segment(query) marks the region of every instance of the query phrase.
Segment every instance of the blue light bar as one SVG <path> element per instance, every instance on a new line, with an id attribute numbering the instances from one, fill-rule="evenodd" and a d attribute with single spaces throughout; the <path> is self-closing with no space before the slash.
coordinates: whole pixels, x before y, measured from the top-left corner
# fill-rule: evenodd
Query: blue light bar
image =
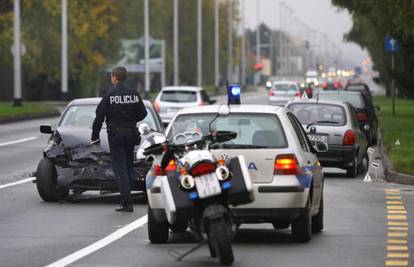
<path id="1" fill-rule="evenodd" d="M 240 104 L 241 86 L 238 84 L 229 84 L 227 88 L 228 100 L 228 104 Z"/>

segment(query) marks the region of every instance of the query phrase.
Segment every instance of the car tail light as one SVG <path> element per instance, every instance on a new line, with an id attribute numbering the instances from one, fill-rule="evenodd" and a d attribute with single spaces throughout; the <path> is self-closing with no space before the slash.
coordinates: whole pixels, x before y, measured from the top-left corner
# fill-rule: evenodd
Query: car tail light
<path id="1" fill-rule="evenodd" d="M 300 97 L 301 95 L 300 91 L 299 93 L 298 91 L 295 95 L 296 97 Z"/>
<path id="2" fill-rule="evenodd" d="M 270 90 L 268 94 L 270 96 L 274 96 L 274 94 L 272 90 Z"/>
<path id="3" fill-rule="evenodd" d="M 161 165 L 155 164 L 154 167 L 154 175 L 156 176 L 160 176 L 164 175 L 164 174 L 161 167 L 159 166 Z"/>
<path id="4" fill-rule="evenodd" d="M 174 160 L 170 160 L 168 164 L 165 168 L 165 172 L 174 171 L 176 170 L 176 164 Z"/>
<path id="5" fill-rule="evenodd" d="M 155 110 L 158 114 L 160 111 L 160 106 L 158 101 L 154 101 L 153 104 Z"/>
<path id="6" fill-rule="evenodd" d="M 367 119 L 367 115 L 363 112 L 359 112 L 358 114 L 358 118 L 360 122 L 366 122 L 368 118 Z"/>
<path id="7" fill-rule="evenodd" d="M 328 87 L 328 85 L 325 81 L 322 85 L 323 90 L 324 89 L 327 89 Z"/>
<path id="8" fill-rule="evenodd" d="M 203 163 L 199 163 L 199 164 L 192 168 L 191 173 L 193 177 L 204 175 L 212 172 L 215 171 L 216 167 L 217 166 L 213 163 L 207 162 L 201 162 Z"/>
<path id="9" fill-rule="evenodd" d="M 355 140 L 356 138 L 355 133 L 354 131 L 349 129 L 349 130 L 346 131 L 344 135 L 343 142 L 344 145 L 353 145 L 355 144 Z"/>
<path id="10" fill-rule="evenodd" d="M 274 168 L 274 174 L 277 175 L 295 175 L 299 174 L 300 170 L 300 167 L 296 157 L 294 154 L 287 154 L 283 155 L 278 155 L 276 158 Z"/>

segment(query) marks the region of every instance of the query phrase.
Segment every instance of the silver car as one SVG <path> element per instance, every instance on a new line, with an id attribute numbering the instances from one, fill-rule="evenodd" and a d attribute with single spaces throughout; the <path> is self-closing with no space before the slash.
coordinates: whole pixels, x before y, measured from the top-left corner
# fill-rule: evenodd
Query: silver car
<path id="1" fill-rule="evenodd" d="M 254 194 L 256 199 L 253 203 L 232 208 L 237 224 L 248 223 L 272 223 L 276 229 L 287 228 L 291 225 L 294 240 L 305 242 L 310 240 L 312 232 L 320 232 L 323 227 L 323 173 L 316 154 L 299 122 L 292 113 L 282 107 L 263 105 L 231 105 L 230 114 L 224 117 L 220 117 L 211 123 L 217 114 L 219 106 L 208 106 L 184 109 L 178 112 L 169 125 L 166 131 L 167 138 L 172 140 L 175 135 L 189 131 L 196 131 L 202 134 L 208 133 L 209 129 L 224 130 L 237 132 L 237 138 L 219 145 L 214 145 L 210 147 L 211 152 L 218 158 L 231 158 L 241 155 L 245 156 L 247 168 L 252 179 Z M 160 189 L 160 181 L 156 180 L 147 191 L 149 203 L 152 209 L 162 211 L 164 206 L 163 199 Z M 323 143 L 319 142 L 318 150 L 326 151 L 328 147 Z"/>
<path id="2" fill-rule="evenodd" d="M 300 121 L 308 136 L 311 142 L 320 141 L 327 142 L 329 147 L 329 151 L 318 153 L 318 157 L 323 167 L 333 167 L 345 169 L 348 177 L 355 177 L 365 171 L 368 165 L 368 157 L 367 152 L 368 142 L 364 133 L 361 129 L 360 123 L 356 112 L 352 105 L 346 102 L 303 100 L 289 102 L 286 107 L 292 111 Z"/>
<path id="3" fill-rule="evenodd" d="M 163 123 L 167 125 L 178 111 L 183 108 L 191 107 L 196 106 L 208 105 L 212 104 L 216 102 L 215 100 L 211 100 L 207 93 L 203 89 L 199 87 L 181 86 L 173 86 L 169 87 L 166 87 L 161 90 L 157 96 L 153 104 L 155 108 L 159 113 Z"/>
<path id="4" fill-rule="evenodd" d="M 273 86 L 269 89 L 269 104 L 281 106 L 284 106 L 287 102 L 292 100 L 296 98 L 300 98 L 301 96 L 301 92 L 299 87 L 297 83 L 296 82 L 284 81 L 277 81 L 279 82 L 274 82 Z"/>

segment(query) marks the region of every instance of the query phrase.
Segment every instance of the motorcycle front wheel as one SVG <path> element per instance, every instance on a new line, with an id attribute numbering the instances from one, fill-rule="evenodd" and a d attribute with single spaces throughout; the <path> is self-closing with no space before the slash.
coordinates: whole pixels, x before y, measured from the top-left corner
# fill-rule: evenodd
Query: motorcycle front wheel
<path id="1" fill-rule="evenodd" d="M 231 228 L 227 224 L 223 217 L 222 219 L 214 220 L 209 222 L 209 233 L 211 249 L 213 249 L 215 253 L 210 254 L 213 256 L 215 254 L 218 258 L 222 265 L 230 265 L 233 263 L 234 259 L 231 241 L 232 241 L 232 237 Z"/>

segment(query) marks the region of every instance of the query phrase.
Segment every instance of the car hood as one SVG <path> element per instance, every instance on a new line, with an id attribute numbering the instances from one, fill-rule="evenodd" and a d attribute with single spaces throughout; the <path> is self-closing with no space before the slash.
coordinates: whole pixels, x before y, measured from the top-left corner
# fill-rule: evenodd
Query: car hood
<path id="1" fill-rule="evenodd" d="M 98 148 L 103 152 L 109 153 L 109 146 L 108 141 L 107 134 L 105 130 L 101 130 L 100 135 L 100 140 L 101 140 L 98 144 L 90 145 L 91 141 L 92 129 L 88 128 L 66 127 L 59 127 L 57 130 L 63 143 L 66 147 L 71 148 L 79 146 L 86 148 L 95 148 L 92 150 L 97 150 Z"/>

